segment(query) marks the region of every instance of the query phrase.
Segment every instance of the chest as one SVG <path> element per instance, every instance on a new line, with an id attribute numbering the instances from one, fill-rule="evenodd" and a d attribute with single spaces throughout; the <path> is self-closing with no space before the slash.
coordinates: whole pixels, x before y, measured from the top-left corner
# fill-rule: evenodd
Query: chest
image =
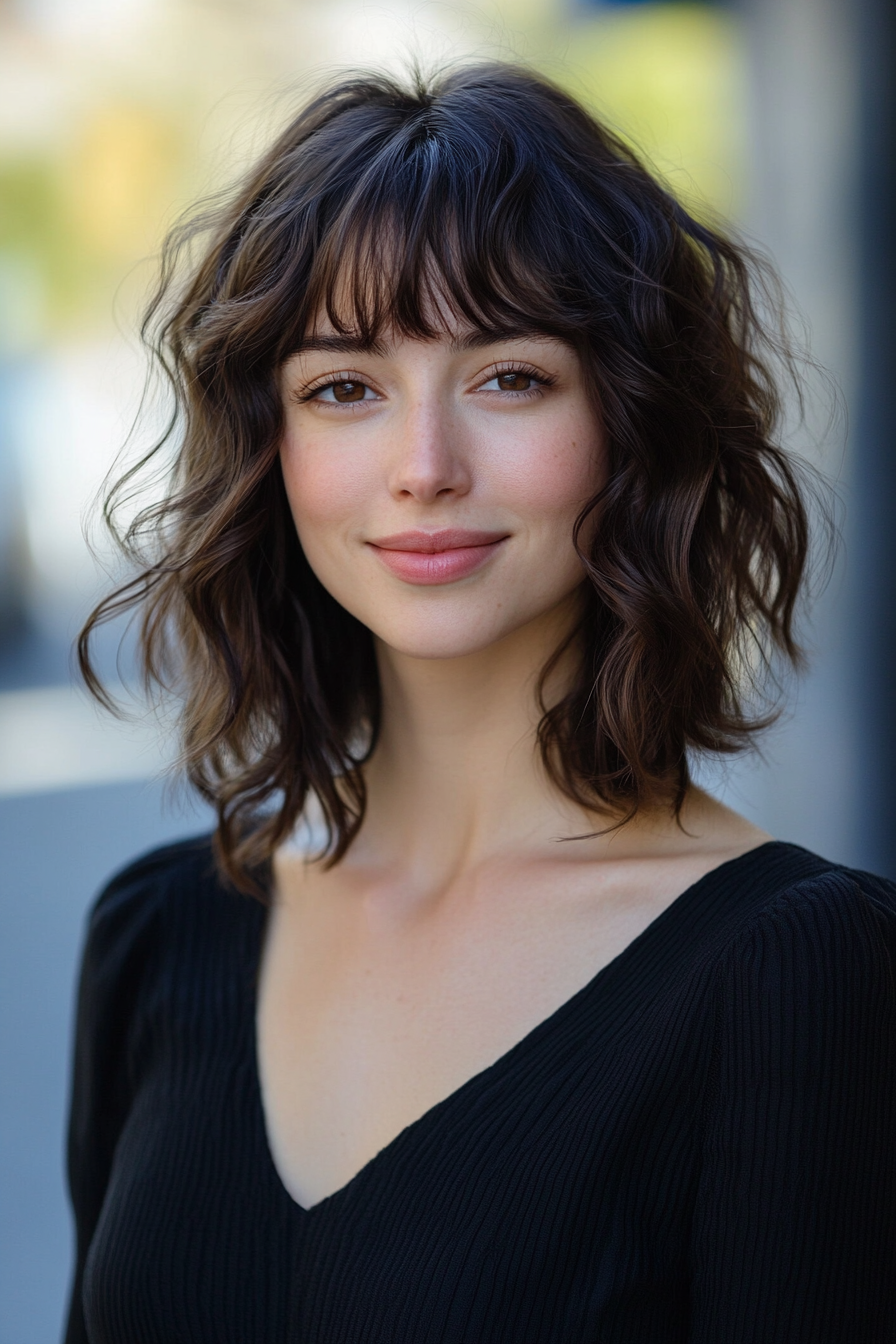
<path id="1" fill-rule="evenodd" d="M 120 1344 L 165 1344 L 177 1335 L 171 1323 L 190 1320 L 190 1340 L 219 1344 L 256 1339 L 332 1344 L 467 1344 L 468 1340 L 570 1344 L 595 1339 L 680 1341 L 685 1306 L 678 1300 L 695 1154 L 702 1033 L 688 1015 L 700 999 L 646 967 L 637 993 L 621 963 L 593 982 L 496 1061 L 410 1123 L 336 1191 L 307 1211 L 291 1198 L 269 1145 L 270 1115 L 262 1102 L 255 1042 L 254 949 L 244 962 L 220 967 L 218 994 L 203 996 L 204 1012 L 184 1009 L 196 996 L 175 977 L 152 993 L 151 1031 L 134 1061 L 136 1091 L 121 1138 L 86 1278 L 92 1337 Z M 624 1250 L 634 1230 L 645 1254 L 635 1258 Z M 674 1187 L 657 1205 L 656 1180 Z M 675 1053 L 662 1049 L 666 1035 L 676 1041 Z"/>
<path id="2" fill-rule="evenodd" d="M 299 900 L 279 904 L 270 916 L 259 983 L 257 1049 L 267 1132 L 272 1156 L 283 1184 L 297 1203 L 308 1209 L 346 1185 L 404 1130 L 506 1056 L 579 993 L 638 936 L 675 893 L 653 887 L 651 900 L 621 883 L 605 891 L 600 901 L 563 873 L 542 876 L 541 891 L 491 892 L 491 900 L 459 902 L 449 916 L 429 913 L 414 920 L 375 917 L 350 899 Z"/>

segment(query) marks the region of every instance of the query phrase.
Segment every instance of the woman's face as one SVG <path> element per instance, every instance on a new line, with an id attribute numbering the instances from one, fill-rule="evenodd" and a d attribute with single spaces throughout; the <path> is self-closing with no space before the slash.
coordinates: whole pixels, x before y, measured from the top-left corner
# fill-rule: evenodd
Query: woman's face
<path id="1" fill-rule="evenodd" d="M 571 538 L 579 510 L 602 484 L 604 468 L 601 433 L 576 351 L 559 341 L 539 336 L 495 339 L 460 329 L 433 340 L 395 338 L 371 349 L 338 335 L 323 321 L 303 349 L 288 360 L 280 373 L 286 425 L 281 454 L 284 481 L 300 542 L 315 573 L 332 596 L 392 649 L 421 658 L 456 657 L 478 651 L 555 611 L 582 581 L 583 571 Z"/>

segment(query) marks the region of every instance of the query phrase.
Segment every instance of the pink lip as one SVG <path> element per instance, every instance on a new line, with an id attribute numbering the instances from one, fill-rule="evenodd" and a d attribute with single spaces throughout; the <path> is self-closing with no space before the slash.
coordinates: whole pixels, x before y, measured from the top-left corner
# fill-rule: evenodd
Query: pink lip
<path id="1" fill-rule="evenodd" d="M 406 582 L 418 585 L 434 585 L 452 582 L 471 574 L 487 562 L 506 538 L 508 534 L 462 529 L 445 529 L 437 532 L 411 531 L 387 536 L 368 543 L 383 563 L 392 573 Z"/>

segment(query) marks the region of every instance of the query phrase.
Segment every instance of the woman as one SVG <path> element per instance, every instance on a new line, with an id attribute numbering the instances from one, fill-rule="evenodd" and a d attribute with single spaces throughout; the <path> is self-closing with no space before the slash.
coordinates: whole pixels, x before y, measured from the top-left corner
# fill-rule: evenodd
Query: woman
<path id="1" fill-rule="evenodd" d="M 323 94 L 296 118 L 226 206 L 202 222 L 205 250 L 176 290 L 177 238 L 152 313 L 182 419 L 170 494 L 125 536 L 144 568 L 87 623 L 81 658 L 95 690 L 86 638 L 104 615 L 139 607 L 147 676 L 181 686 L 184 757 L 191 779 L 218 810 L 217 834 L 145 856 L 112 881 L 93 911 L 81 982 L 69 1161 L 79 1246 L 68 1341 L 350 1344 L 881 1342 L 895 1337 L 893 886 L 772 839 L 691 784 L 689 754 L 738 749 L 755 729 L 755 671 L 777 655 L 798 659 L 793 616 L 807 554 L 806 510 L 795 471 L 773 437 L 779 407 L 742 251 L 685 213 L 621 143 L 555 87 L 498 64 L 403 88 L 384 77 L 354 78 Z M 316 855 L 288 843 L 313 803 L 327 832 Z"/>

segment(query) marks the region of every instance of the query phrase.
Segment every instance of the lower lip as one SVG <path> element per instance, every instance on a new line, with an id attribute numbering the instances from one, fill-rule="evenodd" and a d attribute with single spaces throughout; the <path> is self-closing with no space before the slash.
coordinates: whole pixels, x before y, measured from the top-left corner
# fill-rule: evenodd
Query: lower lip
<path id="1" fill-rule="evenodd" d="M 464 578 L 478 570 L 494 555 L 505 539 L 483 545 L 455 548 L 435 553 L 387 549 L 373 545 L 371 546 L 387 569 L 403 581 L 417 585 L 436 585 L 448 583 Z"/>

